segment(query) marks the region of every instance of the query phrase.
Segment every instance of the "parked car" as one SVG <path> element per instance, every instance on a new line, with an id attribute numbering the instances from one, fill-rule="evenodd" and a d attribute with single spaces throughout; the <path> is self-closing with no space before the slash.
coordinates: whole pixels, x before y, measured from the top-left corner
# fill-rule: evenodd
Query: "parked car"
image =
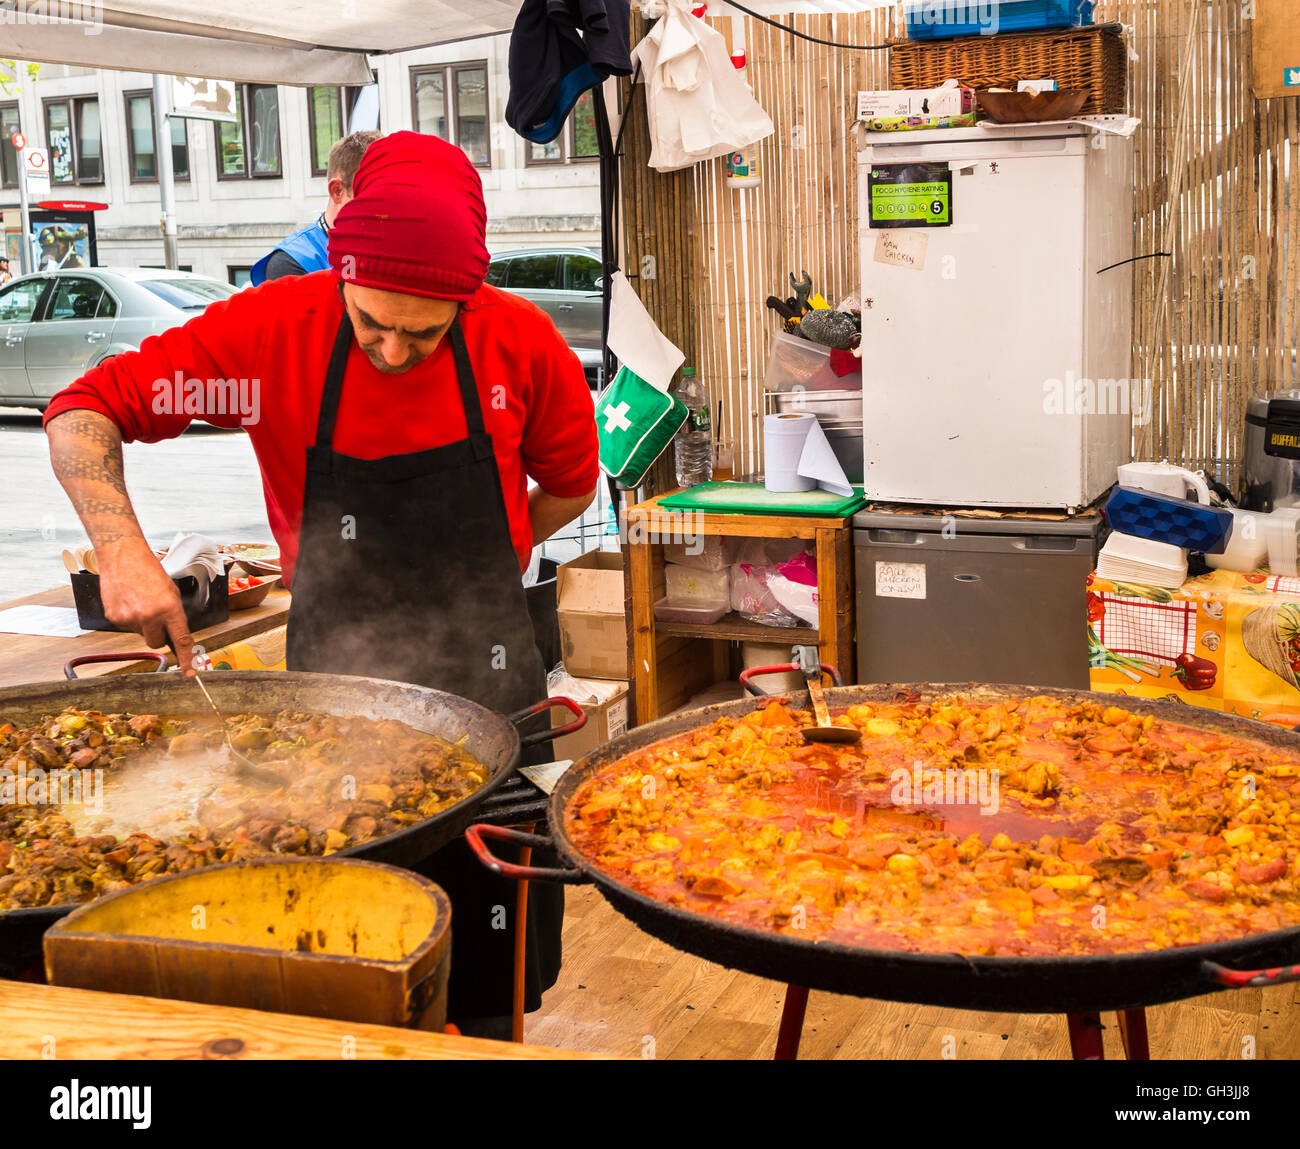
<path id="1" fill-rule="evenodd" d="M 579 246 L 563 246 L 509 251 L 492 256 L 487 278 L 489 284 L 522 296 L 542 308 L 550 317 L 570 347 L 578 355 L 591 386 L 599 386 L 602 360 L 601 337 L 603 285 L 600 250 Z"/>
<path id="2" fill-rule="evenodd" d="M 185 272 L 167 270 L 99 267 L 34 274 L 20 277 L 0 287 L 0 406 L 46 407 L 53 396 L 91 368 L 113 356 L 137 348 L 146 337 L 185 323 L 212 302 L 229 297 L 236 289 L 227 283 Z"/>

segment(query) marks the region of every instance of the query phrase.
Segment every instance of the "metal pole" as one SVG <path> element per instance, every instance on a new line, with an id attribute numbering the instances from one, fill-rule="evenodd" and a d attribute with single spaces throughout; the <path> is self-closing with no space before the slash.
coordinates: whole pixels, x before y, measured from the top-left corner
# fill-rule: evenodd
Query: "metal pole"
<path id="1" fill-rule="evenodd" d="M 21 236 L 19 248 L 21 274 L 26 275 L 32 271 L 30 213 L 26 169 L 26 147 L 17 151 L 19 169 Z"/>
<path id="2" fill-rule="evenodd" d="M 170 109 L 170 94 L 165 85 L 165 78 L 156 73 L 153 77 L 153 99 L 155 118 L 155 158 L 159 182 L 162 215 L 161 222 L 164 244 L 164 262 L 167 269 L 177 269 L 179 265 L 178 244 L 170 119 L 167 114 Z"/>

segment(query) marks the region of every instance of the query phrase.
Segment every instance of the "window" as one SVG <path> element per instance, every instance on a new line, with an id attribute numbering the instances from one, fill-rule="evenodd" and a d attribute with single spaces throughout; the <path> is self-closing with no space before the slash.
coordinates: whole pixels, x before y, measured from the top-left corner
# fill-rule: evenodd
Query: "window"
<path id="1" fill-rule="evenodd" d="M 520 257 L 511 261 L 508 276 L 504 286 L 513 291 L 545 289 L 557 289 L 559 285 L 557 274 L 558 256 L 553 253 L 533 256 Z"/>
<path id="2" fill-rule="evenodd" d="M 228 282 L 233 286 L 237 288 L 242 288 L 251 284 L 251 266 L 230 266 L 227 268 L 228 276 Z"/>
<path id="3" fill-rule="evenodd" d="M 358 103 L 368 86 L 354 87 L 315 87 L 308 89 L 308 104 L 312 157 L 312 175 L 323 176 L 327 174 L 329 154 L 333 144 L 353 130 L 364 130 L 350 128 Z"/>
<path id="4" fill-rule="evenodd" d="M 526 158 L 527 165 L 556 164 L 597 161 L 599 156 L 593 92 L 589 90 L 583 94 L 575 105 L 563 130 L 555 139 L 545 144 L 529 143 Z"/>
<path id="5" fill-rule="evenodd" d="M 201 311 L 210 303 L 227 298 L 235 292 L 234 287 L 217 281 L 198 277 L 187 279 L 174 278 L 137 281 L 139 285 L 164 301 L 181 310 Z"/>
<path id="6" fill-rule="evenodd" d="M 506 259 L 491 261 L 485 280 L 490 286 L 504 287 L 511 260 Z"/>
<path id="7" fill-rule="evenodd" d="M 565 290 L 572 291 L 594 292 L 598 290 L 597 282 L 601 276 L 601 265 L 600 260 L 592 256 L 565 253 L 563 257 L 564 267 L 564 276 L 563 285 Z"/>
<path id="8" fill-rule="evenodd" d="M 93 319 L 102 313 L 106 318 L 114 312 L 101 312 L 101 305 L 106 293 L 101 284 L 94 280 L 75 277 L 60 277 L 55 286 L 52 301 L 45 315 L 45 320 Z"/>
<path id="9" fill-rule="evenodd" d="M 102 184 L 103 180 L 99 102 L 97 96 L 45 101 L 46 136 L 50 158 L 51 179 L 54 183 L 75 184 Z"/>
<path id="10" fill-rule="evenodd" d="M 0 104 L 0 187 L 18 187 L 20 167 L 17 153 L 12 144 L 11 138 L 13 133 L 20 130 L 19 105 L 15 103 Z"/>
<path id="11" fill-rule="evenodd" d="M 461 147 L 476 166 L 491 167 L 488 103 L 488 77 L 486 61 L 411 69 L 413 116 L 416 131 L 438 136 Z"/>
<path id="12" fill-rule="evenodd" d="M 126 93 L 126 124 L 129 158 L 129 171 L 131 182 L 157 182 L 155 118 L 152 93 L 148 91 Z M 173 117 L 170 121 L 170 132 L 172 151 L 173 178 L 178 181 L 188 181 L 190 177 L 188 158 L 188 141 L 186 120 Z"/>
<path id="13" fill-rule="evenodd" d="M 237 89 L 238 122 L 232 123 L 217 123 L 215 135 L 218 154 L 218 179 L 277 178 L 281 176 L 280 128 L 277 87 L 270 85 L 254 85 L 238 84 Z"/>
<path id="14" fill-rule="evenodd" d="M 0 290 L 0 323 L 24 323 L 32 320 L 41 297 L 44 291 L 47 281 L 38 279 L 20 282 Z"/>
<path id="15" fill-rule="evenodd" d="M 312 175 L 321 176 L 326 175 L 329 153 L 334 143 L 344 136 L 343 104 L 342 89 L 336 87 L 315 87 L 308 90 L 308 100 L 312 157 Z"/>

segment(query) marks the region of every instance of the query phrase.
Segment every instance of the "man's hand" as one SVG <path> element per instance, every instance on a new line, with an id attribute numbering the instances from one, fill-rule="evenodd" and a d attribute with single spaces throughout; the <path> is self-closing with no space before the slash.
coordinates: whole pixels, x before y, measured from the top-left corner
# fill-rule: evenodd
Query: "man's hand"
<path id="1" fill-rule="evenodd" d="M 145 540 L 123 539 L 96 550 L 100 571 L 101 594 L 106 617 L 116 625 L 138 632 L 151 647 L 161 647 L 170 640 L 176 653 L 178 666 L 186 676 L 193 677 L 193 639 L 188 627 L 179 591 Z"/>
<path id="2" fill-rule="evenodd" d="M 106 617 L 117 625 L 138 631 L 152 647 L 160 647 L 171 637 L 182 672 L 192 677 L 192 643 L 178 591 L 145 541 L 125 486 L 121 433 L 115 423 L 98 412 L 78 409 L 67 411 L 51 420 L 46 429 L 54 472 L 67 493 L 93 545 L 101 574 L 101 593 Z"/>

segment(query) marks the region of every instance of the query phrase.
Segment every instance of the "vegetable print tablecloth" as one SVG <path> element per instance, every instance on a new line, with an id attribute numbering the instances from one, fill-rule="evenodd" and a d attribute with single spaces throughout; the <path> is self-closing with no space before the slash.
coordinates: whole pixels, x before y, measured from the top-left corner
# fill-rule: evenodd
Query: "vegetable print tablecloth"
<path id="1" fill-rule="evenodd" d="M 1088 631 L 1091 689 L 1148 698 L 1168 698 L 1286 726 L 1300 725 L 1300 579 L 1268 574 L 1216 571 L 1189 580 L 1177 591 L 1116 582 L 1091 574 L 1087 581 Z"/>

